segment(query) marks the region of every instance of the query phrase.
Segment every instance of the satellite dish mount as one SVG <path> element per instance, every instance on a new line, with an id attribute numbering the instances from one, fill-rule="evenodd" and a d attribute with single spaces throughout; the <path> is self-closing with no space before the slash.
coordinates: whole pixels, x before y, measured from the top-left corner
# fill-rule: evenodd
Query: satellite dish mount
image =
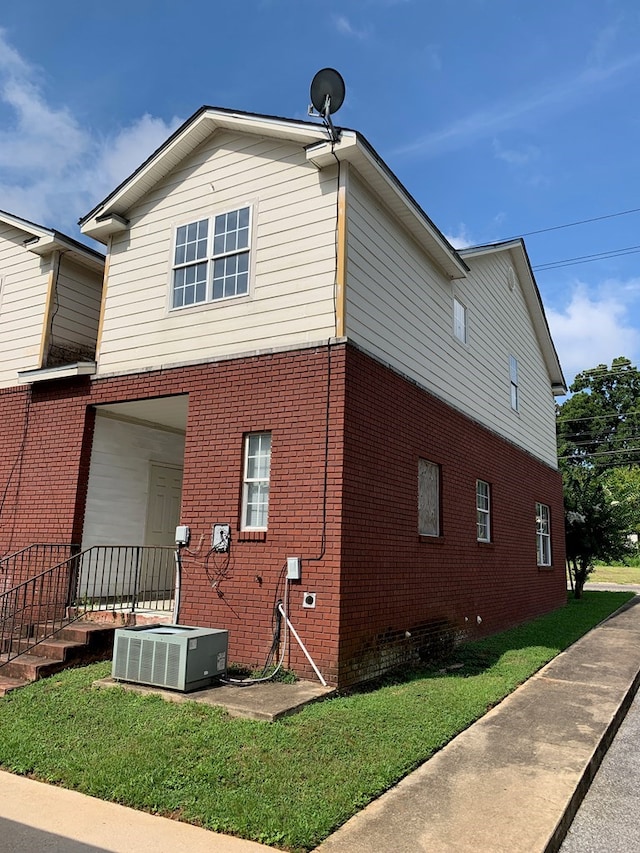
<path id="1" fill-rule="evenodd" d="M 335 128 L 330 116 L 341 107 L 345 97 L 345 86 L 343 78 L 334 68 L 324 68 L 316 73 L 312 81 L 310 89 L 311 104 L 308 109 L 308 115 L 321 117 L 327 129 L 331 140 L 334 144 L 339 140 L 340 132 Z"/>

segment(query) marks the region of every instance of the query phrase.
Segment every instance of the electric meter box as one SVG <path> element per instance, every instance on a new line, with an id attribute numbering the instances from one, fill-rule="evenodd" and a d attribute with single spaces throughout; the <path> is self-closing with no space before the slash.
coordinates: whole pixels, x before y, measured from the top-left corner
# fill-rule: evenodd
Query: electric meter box
<path id="1" fill-rule="evenodd" d="M 228 651 L 228 631 L 171 624 L 167 625 L 154 624 L 117 629 L 115 633 L 112 678 L 119 680 L 161 687 L 186 692 L 209 686 L 218 678 L 226 674 Z"/>

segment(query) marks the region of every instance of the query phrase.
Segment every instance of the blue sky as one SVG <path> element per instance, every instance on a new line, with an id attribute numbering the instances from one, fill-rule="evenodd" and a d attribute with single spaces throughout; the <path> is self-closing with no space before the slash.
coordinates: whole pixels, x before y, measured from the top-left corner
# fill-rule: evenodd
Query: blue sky
<path id="1" fill-rule="evenodd" d="M 334 123 L 361 131 L 439 227 L 457 246 L 484 243 L 588 219 L 608 218 L 525 237 L 565 376 L 621 355 L 640 361 L 640 253 L 640 212 L 614 215 L 640 207 L 638 156 L 640 149 L 640 7 L 635 0 L 388 0 L 237 0 L 233 3 L 210 0 L 113 0 L 105 4 L 80 3 L 75 0 L 23 0 L 0 7 L 0 208 L 77 236 L 76 222 L 202 104 L 305 119 L 310 80 L 321 66 L 339 68 L 347 84 L 347 98 Z M 545 264 L 625 249 L 631 252 L 544 270 Z"/>

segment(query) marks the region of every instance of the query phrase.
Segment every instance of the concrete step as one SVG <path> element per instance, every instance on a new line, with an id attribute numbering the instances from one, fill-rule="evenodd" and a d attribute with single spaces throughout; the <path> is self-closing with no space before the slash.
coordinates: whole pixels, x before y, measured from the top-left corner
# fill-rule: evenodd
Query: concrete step
<path id="1" fill-rule="evenodd" d="M 7 660 L 8 654 L 0 654 L 0 672 L 2 677 L 26 683 L 51 675 L 70 666 L 108 659 L 112 656 L 115 627 L 104 623 L 77 622 L 59 629 L 54 636 L 42 640 L 33 646 L 33 639 L 14 639 L 11 645 L 13 652 L 22 652 L 11 660 Z M 49 625 L 35 626 L 34 633 L 35 638 L 47 633 L 51 629 Z M 22 684 L 10 684 L 11 689 Z"/>
<path id="2" fill-rule="evenodd" d="M 20 679 L 28 682 L 32 682 L 56 673 L 65 668 L 66 665 L 63 659 L 56 660 L 25 653 L 18 656 L 6 662 L 2 666 L 2 676 L 14 679 Z"/>
<path id="3" fill-rule="evenodd" d="M 29 682 L 19 678 L 12 678 L 4 675 L 0 675 L 0 697 L 4 696 L 13 690 L 27 685 Z"/>
<path id="4" fill-rule="evenodd" d="M 115 630 L 123 620 L 110 618 L 108 620 L 88 621 L 77 621 L 62 627 L 51 637 L 41 640 L 33 647 L 33 639 L 46 636 L 51 630 L 51 625 L 34 626 L 33 637 L 29 639 L 13 638 L 5 642 L 4 648 L 0 650 L 0 696 L 25 684 L 56 673 L 68 667 L 100 660 L 108 660 L 112 657 Z M 169 621 L 168 614 L 150 614 L 146 617 L 138 614 L 128 617 L 127 622 L 136 623 L 159 623 Z M 11 660 L 7 660 L 9 650 L 21 652 Z"/>

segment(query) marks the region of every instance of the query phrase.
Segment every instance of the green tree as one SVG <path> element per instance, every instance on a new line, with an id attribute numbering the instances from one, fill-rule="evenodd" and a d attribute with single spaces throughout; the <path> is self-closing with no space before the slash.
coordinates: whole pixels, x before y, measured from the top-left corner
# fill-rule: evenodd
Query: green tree
<path id="1" fill-rule="evenodd" d="M 558 453 L 564 488 L 567 561 L 574 583 L 575 594 L 578 598 L 596 560 L 622 560 L 633 550 L 627 535 L 640 529 L 640 371 L 624 356 L 613 360 L 611 367 L 601 364 L 578 374 L 569 389 L 573 395 L 557 408 Z"/>
<path id="2" fill-rule="evenodd" d="M 640 534 L 640 465 L 632 465 L 627 467 L 610 468 L 602 474 L 602 480 L 605 491 L 612 501 L 623 505 L 628 512 L 629 532 Z"/>
<path id="3" fill-rule="evenodd" d="M 625 356 L 614 359 L 610 368 L 603 364 L 578 374 L 569 389 L 572 394 L 557 410 L 558 453 L 563 472 L 570 465 L 585 465 L 596 472 L 615 467 L 635 465 L 640 465 L 640 372 Z"/>
<path id="4" fill-rule="evenodd" d="M 628 535 L 630 528 L 631 504 L 613 500 L 600 475 L 587 467 L 575 466 L 564 472 L 565 528 L 567 562 L 572 576 L 575 597 L 580 598 L 586 581 L 593 568 L 595 560 L 620 560 L 629 554 L 632 548 Z"/>

